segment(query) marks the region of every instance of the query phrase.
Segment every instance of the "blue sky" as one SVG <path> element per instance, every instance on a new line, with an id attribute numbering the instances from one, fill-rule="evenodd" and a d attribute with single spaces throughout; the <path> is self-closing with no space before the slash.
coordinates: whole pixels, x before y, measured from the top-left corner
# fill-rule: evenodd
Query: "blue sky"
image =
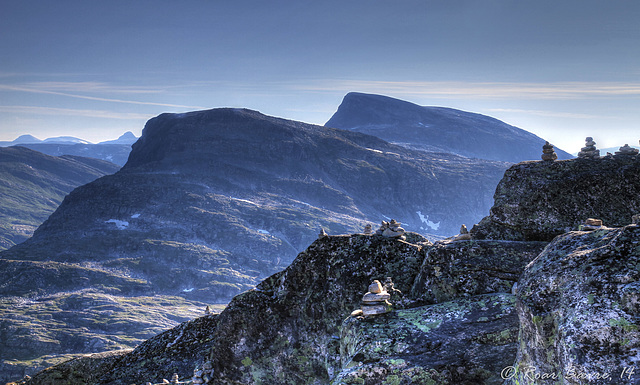
<path id="1" fill-rule="evenodd" d="M 600 147 L 638 145 L 640 129 L 640 1 L 607 1 L 425 0 L 227 1 L 6 1 L 0 1 L 0 140 L 11 140 L 26 132 L 42 138 L 64 135 L 77 136 L 94 142 L 113 139 L 129 129 L 139 136 L 146 120 L 160 113 L 230 106 L 252 108 L 271 115 L 323 125 L 330 117 L 348 91 L 384 94 L 420 104 L 452 107 L 490 115 L 536 134 L 569 151 L 578 151 L 587 136 L 593 136 Z"/>

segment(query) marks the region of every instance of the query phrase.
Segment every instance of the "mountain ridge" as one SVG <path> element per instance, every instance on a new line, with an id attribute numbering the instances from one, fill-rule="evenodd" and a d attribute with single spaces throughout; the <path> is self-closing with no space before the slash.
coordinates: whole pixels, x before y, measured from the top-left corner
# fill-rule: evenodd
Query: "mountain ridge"
<path id="1" fill-rule="evenodd" d="M 419 150 L 451 153 L 467 157 L 503 161 L 515 163 L 525 160 L 540 160 L 540 149 L 545 141 L 531 133 L 488 116 L 445 107 L 432 107 L 420 106 L 410 102 L 381 95 L 352 92 L 346 95 L 337 110 L 325 125 L 374 135 L 393 143 Z M 571 159 L 572 155 L 556 148 L 559 159 Z"/>

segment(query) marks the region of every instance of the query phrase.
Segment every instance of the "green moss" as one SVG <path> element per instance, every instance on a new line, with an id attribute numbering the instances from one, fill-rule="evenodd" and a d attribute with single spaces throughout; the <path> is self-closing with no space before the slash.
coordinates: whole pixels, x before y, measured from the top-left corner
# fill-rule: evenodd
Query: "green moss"
<path id="1" fill-rule="evenodd" d="M 635 332 L 639 330 L 640 329 L 638 325 L 634 324 L 623 318 L 620 318 L 616 319 L 610 319 L 609 321 L 609 325 L 613 327 L 618 327 L 622 328 L 625 332 Z"/>
<path id="2" fill-rule="evenodd" d="M 253 363 L 252 359 L 251 358 L 247 356 L 241 361 L 244 366 L 247 367 L 252 365 Z"/>

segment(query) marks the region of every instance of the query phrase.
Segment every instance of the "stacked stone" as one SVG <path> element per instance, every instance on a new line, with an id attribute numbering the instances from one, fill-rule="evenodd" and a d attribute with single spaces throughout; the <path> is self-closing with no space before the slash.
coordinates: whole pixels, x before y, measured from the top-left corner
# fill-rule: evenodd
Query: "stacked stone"
<path id="1" fill-rule="evenodd" d="M 177 373 L 174 373 L 171 379 L 171 384 L 178 384 L 179 382 L 179 377 Z"/>
<path id="2" fill-rule="evenodd" d="M 406 239 L 405 234 L 404 236 L 405 230 L 401 227 L 401 223 L 396 221 L 393 218 L 390 222 L 382 221 L 381 227 L 376 231 L 376 235 L 381 235 L 385 237 L 391 238 Z"/>
<path id="3" fill-rule="evenodd" d="M 616 152 L 615 153 L 616 156 L 634 156 L 638 155 L 639 151 L 638 149 L 631 147 L 627 144 L 626 144 L 618 149 L 620 150 Z"/>
<path id="4" fill-rule="evenodd" d="M 192 384 L 208 384 L 213 376 L 214 371 L 213 367 L 212 362 L 208 361 L 203 364 L 203 366 L 201 369 L 197 368 L 194 370 L 194 374 L 192 378 Z"/>
<path id="5" fill-rule="evenodd" d="M 328 235 L 322 227 L 321 230 L 319 234 L 318 233 L 318 238 L 323 238 L 328 236 Z"/>
<path id="6" fill-rule="evenodd" d="M 604 225 L 601 219 L 588 218 L 585 222 L 583 226 L 581 226 L 581 229 L 587 231 L 595 230 L 600 228 Z"/>
<path id="7" fill-rule="evenodd" d="M 373 233 L 372 226 L 371 224 L 366 224 L 364 228 L 364 234 L 367 235 L 371 235 Z"/>
<path id="8" fill-rule="evenodd" d="M 589 159 L 599 159 L 600 157 L 600 151 L 596 149 L 595 145 L 596 143 L 593 139 L 592 137 L 587 137 L 585 140 L 585 147 L 581 148 L 581 150 L 578 154 L 579 159 L 580 158 Z"/>
<path id="9" fill-rule="evenodd" d="M 543 161 L 554 161 L 557 159 L 557 155 L 554 150 L 554 146 L 547 141 L 546 142 L 544 146 L 543 144 L 543 153 L 541 157 Z"/>
<path id="10" fill-rule="evenodd" d="M 471 234 L 469 234 L 469 232 L 465 224 L 462 224 L 460 229 L 460 233 L 456 236 L 453 239 L 453 241 L 467 240 L 471 240 Z"/>
<path id="11" fill-rule="evenodd" d="M 390 299 L 390 294 L 386 291 L 378 280 L 374 280 L 369 287 L 369 291 L 362 297 L 362 315 L 367 316 L 383 314 L 390 312 L 392 309 L 391 304 L 388 300 Z"/>

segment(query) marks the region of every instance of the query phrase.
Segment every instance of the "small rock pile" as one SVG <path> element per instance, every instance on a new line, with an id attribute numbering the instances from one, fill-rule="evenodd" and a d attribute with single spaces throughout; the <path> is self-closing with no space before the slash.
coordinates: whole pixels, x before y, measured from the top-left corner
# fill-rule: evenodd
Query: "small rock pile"
<path id="1" fill-rule="evenodd" d="M 599 219 L 589 218 L 585 221 L 584 225 L 580 226 L 580 229 L 585 231 L 589 231 L 598 229 L 602 227 L 604 223 Z"/>
<path id="2" fill-rule="evenodd" d="M 320 239 L 328 236 L 329 235 L 325 232 L 324 228 L 321 228 L 321 230 L 319 234 L 318 233 L 318 238 Z"/>
<path id="3" fill-rule="evenodd" d="M 617 156 L 636 156 L 640 152 L 638 149 L 631 147 L 627 144 L 619 148 L 619 151 L 616 151 L 615 154 Z"/>
<path id="4" fill-rule="evenodd" d="M 192 384 L 207 384 L 211 381 L 214 371 L 212 362 L 208 361 L 203 364 L 202 368 L 197 368 L 194 370 L 194 374 L 192 378 Z"/>
<path id="5" fill-rule="evenodd" d="M 557 159 L 557 155 L 554 150 L 554 146 L 547 141 L 543 147 L 543 153 L 541 157 L 542 161 L 554 161 Z"/>
<path id="6" fill-rule="evenodd" d="M 364 228 L 364 234 L 367 235 L 371 235 L 373 233 L 372 226 L 371 224 L 366 224 Z"/>
<path id="7" fill-rule="evenodd" d="M 585 140 L 585 147 L 581 148 L 581 150 L 578 154 L 579 159 L 580 158 L 587 159 L 599 159 L 600 157 L 600 150 L 597 150 L 595 145 L 596 143 L 593 139 L 592 137 L 587 137 Z"/>
<path id="8" fill-rule="evenodd" d="M 460 229 L 460 233 L 456 236 L 453 239 L 453 241 L 467 240 L 471 240 L 471 234 L 469 234 L 469 232 L 465 224 L 462 224 Z"/>
<path id="9" fill-rule="evenodd" d="M 382 221 L 381 227 L 376 231 L 376 235 L 381 235 L 388 238 L 396 238 L 404 240 L 407 237 L 404 235 L 405 231 L 401 226 L 401 223 L 394 220 L 393 218 L 390 222 Z"/>
<path id="10" fill-rule="evenodd" d="M 369 291 L 362 297 L 362 315 L 367 316 L 383 314 L 390 312 L 392 309 L 391 304 L 388 300 L 390 299 L 390 295 L 378 280 L 374 280 L 369 287 Z"/>

